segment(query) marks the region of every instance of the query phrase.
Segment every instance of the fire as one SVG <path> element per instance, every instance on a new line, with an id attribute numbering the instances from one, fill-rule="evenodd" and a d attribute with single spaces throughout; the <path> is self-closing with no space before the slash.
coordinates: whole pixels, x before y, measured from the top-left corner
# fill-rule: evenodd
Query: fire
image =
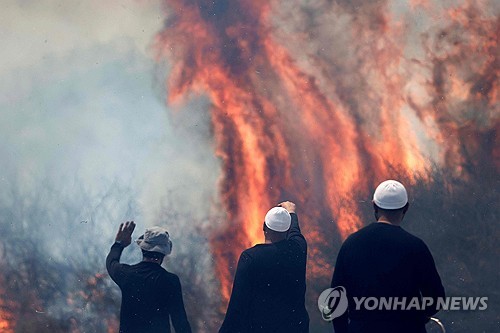
<path id="1" fill-rule="evenodd" d="M 6 319 L 0 319 L 0 331 L 2 332 L 9 333 L 13 333 L 14 331 L 14 330 L 9 321 L 5 320 Z M 4 317 L 3 313 L 2 315 L 2 318 Z"/>
<path id="2" fill-rule="evenodd" d="M 115 303 L 109 291 L 109 280 L 107 274 L 103 273 L 97 273 L 88 277 L 84 281 L 84 285 L 83 289 L 75 291 L 67 296 L 66 302 L 69 308 L 73 309 L 73 313 L 74 317 L 70 318 L 70 333 L 80 333 L 89 330 L 84 324 L 86 312 L 99 316 L 94 324 L 90 319 L 90 325 L 96 325 L 91 328 L 95 331 L 101 331 L 105 328 L 108 333 L 119 331 L 119 321 L 114 310 L 118 304 Z"/>
<path id="3" fill-rule="evenodd" d="M 9 299 L 8 295 L 5 290 L 0 288 L 0 332 L 5 333 L 14 333 L 16 319 L 13 313 L 15 307 Z M 0 275 L 0 286 L 5 286 L 4 279 L 2 275 Z"/>
<path id="4" fill-rule="evenodd" d="M 3 332 L 9 333 L 14 332 L 12 327 L 10 327 L 10 323 L 9 322 L 5 320 L 1 320 L 0 323 L 0 330 Z"/>
<path id="5" fill-rule="evenodd" d="M 487 11 L 468 4 L 443 10 L 447 24 L 436 34 L 419 31 L 421 44 L 419 51 L 407 36 L 410 30 L 392 9 L 389 2 L 360 2 L 355 9 L 349 2 L 315 2 L 308 11 L 289 10 L 285 3 L 262 1 L 196 1 L 166 0 L 169 16 L 166 26 L 156 39 L 160 57 L 168 57 L 172 66 L 168 87 L 170 104 L 180 104 L 191 93 L 208 96 L 211 101 L 211 118 L 216 144 L 216 154 L 221 158 L 223 174 L 220 184 L 220 193 L 228 218 L 214 233 L 211 241 L 223 298 L 226 302 L 230 294 L 232 276 L 238 256 L 244 248 L 262 241 L 262 220 L 267 209 L 282 199 L 291 199 L 297 202 L 310 245 L 310 274 L 331 275 L 332 257 L 320 250 L 321 245 L 330 244 L 336 233 L 344 238 L 362 226 L 360 206 L 379 181 L 396 176 L 411 184 L 419 180 L 430 181 L 430 173 L 435 164 L 454 169 L 456 176 L 464 176 L 467 163 L 464 154 L 477 148 L 485 136 L 469 136 L 470 132 L 491 133 L 499 128 L 498 108 L 498 68 L 496 60 L 498 20 L 488 16 Z M 431 19 L 435 10 L 433 1 L 411 1 L 407 9 L 426 11 Z M 457 29 L 464 34 L 448 38 Z M 499 156 L 498 148 L 490 154 Z M 468 105 L 475 109 L 466 111 Z"/>

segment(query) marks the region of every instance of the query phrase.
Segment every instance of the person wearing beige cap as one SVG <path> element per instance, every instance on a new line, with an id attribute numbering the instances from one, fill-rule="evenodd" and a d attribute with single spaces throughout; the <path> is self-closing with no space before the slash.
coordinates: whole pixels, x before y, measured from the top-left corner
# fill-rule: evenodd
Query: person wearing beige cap
<path id="1" fill-rule="evenodd" d="M 373 196 L 373 205 L 376 222 L 372 223 L 349 236 L 343 244 L 338 254 L 331 285 L 333 288 L 341 286 L 345 288 L 348 299 L 347 311 L 341 316 L 332 320 L 335 333 L 426 333 L 425 324 L 436 311 L 437 297 L 444 297 L 444 290 L 432 256 L 428 248 L 422 240 L 404 230 L 400 226 L 409 208 L 407 191 L 399 181 L 388 180 L 381 183 L 376 189 Z M 388 308 L 376 309 L 366 306 L 357 305 L 355 301 L 363 298 L 375 297 L 380 303 L 383 298 L 399 301 Z M 406 307 L 401 300 L 420 300 L 425 297 L 434 301 L 425 308 Z"/>
<path id="2" fill-rule="evenodd" d="M 191 329 L 185 312 L 180 281 L 177 276 L 161 267 L 164 257 L 172 252 L 172 244 L 169 233 L 164 228 L 154 227 L 146 229 L 144 234 L 138 238 L 136 242 L 143 254 L 143 259 L 140 263 L 133 265 L 121 264 L 120 259 L 123 249 L 132 243 L 131 237 L 136 224 L 132 221 L 120 225 L 115 241 L 106 259 L 106 265 L 109 275 L 120 288 L 122 293 L 122 299 L 120 313 L 120 333 L 170 333 L 170 318 L 176 333 L 191 333 Z"/>
<path id="3" fill-rule="evenodd" d="M 300 230 L 295 204 L 291 202 L 286 201 L 270 209 L 264 218 L 263 229 L 265 237 L 265 243 L 256 245 L 241 254 L 236 271 L 231 296 L 225 318 L 218 333 L 252 333 L 256 332 L 269 333 L 305 333 L 309 331 L 309 317 L 305 307 L 307 243 Z"/>

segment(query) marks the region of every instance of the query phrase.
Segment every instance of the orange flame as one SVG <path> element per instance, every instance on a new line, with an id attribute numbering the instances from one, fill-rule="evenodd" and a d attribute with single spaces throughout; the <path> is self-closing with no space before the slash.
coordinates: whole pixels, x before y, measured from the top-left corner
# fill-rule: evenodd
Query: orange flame
<path id="1" fill-rule="evenodd" d="M 471 50 L 485 56 L 474 72 L 485 74 L 492 70 L 497 44 L 494 34 L 498 31 L 498 21 L 469 6 L 448 11 L 451 27 L 460 28 L 470 34 L 472 44 L 454 46 L 444 40 L 441 46 L 430 45 L 423 36 L 425 55 L 423 59 L 409 58 L 405 27 L 390 10 L 389 2 L 361 3 L 355 8 L 348 2 L 327 3 L 319 1 L 305 14 L 293 11 L 297 17 L 287 17 L 291 22 L 303 14 L 303 21 L 280 29 L 273 23 L 287 4 L 267 1 L 197 1 L 167 0 L 170 15 L 165 28 L 158 36 L 159 57 L 167 56 L 173 65 L 168 84 L 169 104 L 179 104 L 191 92 L 208 95 L 212 103 L 211 118 L 216 144 L 216 153 L 222 160 L 223 176 L 220 183 L 222 201 L 227 212 L 227 219 L 213 235 L 212 244 L 223 300 L 229 298 L 234 267 L 241 250 L 262 240 L 262 221 L 266 210 L 283 198 L 298 202 L 305 231 L 310 243 L 310 273 L 323 276 L 331 274 L 332 257 L 320 249 L 323 244 L 331 244 L 337 234 L 344 238 L 362 226 L 358 201 L 366 200 L 376 184 L 385 178 L 400 177 L 410 184 L 419 179 L 429 180 L 433 160 L 455 170 L 461 176 L 466 162 L 460 140 L 469 127 L 456 119 L 457 105 L 464 102 L 487 103 L 486 109 L 496 107 L 498 65 L 489 76 L 488 92 L 474 90 L 474 81 L 458 74 L 449 79 L 436 77 L 450 71 L 460 74 L 460 58 L 472 66 Z M 489 113 L 484 122 L 484 129 L 496 131 L 499 123 L 498 114 Z M 432 1 L 412 1 L 409 7 L 432 11 Z M 299 26 L 309 18 L 324 30 L 300 30 Z M 332 31 L 332 35 L 323 36 L 315 43 L 314 33 L 321 35 L 322 31 Z M 432 157 L 429 146 L 439 147 Z M 485 26 L 488 34 L 481 36 L 480 29 Z M 490 153 L 499 156 L 498 148 Z M 469 138 L 470 145 L 479 142 Z"/>
<path id="2" fill-rule="evenodd" d="M 14 307 L 8 300 L 9 298 L 5 290 L 0 289 L 0 332 L 5 333 L 14 333 L 16 319 L 13 313 Z M 4 279 L 0 274 L 0 286 L 5 285 Z"/>

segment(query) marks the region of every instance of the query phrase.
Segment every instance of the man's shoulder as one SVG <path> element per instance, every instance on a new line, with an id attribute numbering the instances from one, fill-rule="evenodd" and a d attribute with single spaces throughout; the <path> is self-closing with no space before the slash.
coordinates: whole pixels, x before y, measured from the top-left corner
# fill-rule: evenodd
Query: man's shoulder
<path id="1" fill-rule="evenodd" d="M 241 255 L 242 260 L 246 260 L 250 261 L 263 259 L 272 256 L 278 255 L 284 251 L 288 253 L 290 251 L 297 251 L 304 252 L 304 249 L 295 242 L 291 240 L 284 240 L 278 243 L 264 244 L 258 244 L 254 246 L 243 251 Z"/>
<path id="2" fill-rule="evenodd" d="M 161 273 L 164 278 L 167 279 L 171 281 L 178 281 L 180 280 L 178 276 L 176 274 L 166 270 L 165 268 L 161 267 Z"/>
<path id="3" fill-rule="evenodd" d="M 159 278 L 157 281 L 159 282 L 159 286 L 161 286 L 161 288 L 167 288 L 164 290 L 171 290 L 180 288 L 181 285 L 179 277 L 175 274 L 171 272 L 168 271 L 162 267 L 161 266 L 161 271 L 157 272 L 159 273 Z"/>
<path id="4" fill-rule="evenodd" d="M 251 260 L 275 251 L 274 247 L 270 244 L 256 244 L 254 246 L 243 251 L 241 255 L 242 259 Z"/>
<path id="5" fill-rule="evenodd" d="M 266 251 L 266 244 L 256 244 L 254 246 L 243 251 L 241 255 L 243 257 L 253 258 L 259 255 L 264 251 Z"/>
<path id="6" fill-rule="evenodd" d="M 376 225 L 375 223 L 371 223 L 371 224 L 366 225 L 356 231 L 351 234 L 346 238 L 344 243 L 348 243 L 356 240 L 359 238 L 361 238 L 368 234 L 372 233 L 376 227 Z"/>
<path id="7" fill-rule="evenodd" d="M 380 223 L 374 222 L 363 227 L 357 231 L 347 237 L 345 243 L 349 244 L 350 243 L 359 241 L 361 239 L 368 237 L 373 237 L 379 235 L 386 235 L 391 238 L 394 237 L 402 239 L 410 244 L 421 247 L 425 247 L 426 246 L 423 240 L 402 228 L 398 226 L 387 225 Z"/>
<path id="8" fill-rule="evenodd" d="M 157 276 L 158 276 L 164 281 L 174 281 L 174 282 L 179 280 L 179 277 L 175 274 L 167 270 L 163 267 L 157 264 L 149 264 L 147 268 L 148 272 L 152 273 Z M 131 266 L 131 268 L 136 267 L 135 271 L 139 270 L 144 270 L 144 263 L 142 262 L 135 265 Z M 142 269 L 140 269 L 141 267 L 142 265 Z"/>
<path id="9" fill-rule="evenodd" d="M 425 245 L 424 241 L 422 239 L 415 235 L 402 228 L 400 228 L 402 232 L 408 239 L 410 239 L 416 243 L 420 244 L 421 245 Z"/>
<path id="10" fill-rule="evenodd" d="M 427 248 L 427 246 L 423 240 L 417 236 L 409 232 L 401 227 L 400 226 L 398 232 L 400 236 L 400 237 L 404 242 L 410 246 L 412 246 L 418 250 L 423 250 Z"/>

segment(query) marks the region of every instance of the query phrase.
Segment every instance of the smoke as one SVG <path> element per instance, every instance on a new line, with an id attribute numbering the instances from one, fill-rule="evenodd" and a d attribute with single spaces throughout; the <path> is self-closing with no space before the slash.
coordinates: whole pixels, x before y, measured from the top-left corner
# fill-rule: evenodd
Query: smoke
<path id="1" fill-rule="evenodd" d="M 116 330 L 120 292 L 105 274 L 104 258 L 119 222 L 132 219 L 139 223 L 137 236 L 149 225 L 162 224 L 170 229 L 175 249 L 166 266 L 181 277 L 188 314 L 197 331 L 214 331 L 220 323 L 230 291 L 235 262 L 242 249 L 262 240 L 261 225 L 265 211 L 283 198 L 297 201 L 303 229 L 310 244 L 307 299 L 313 332 L 327 329 L 315 310 L 317 296 L 329 284 L 335 256 L 343 238 L 371 220 L 370 193 L 379 180 L 398 177 L 408 186 L 412 200 L 407 227 L 430 245 L 449 295 L 491 296 L 490 308 L 498 307 L 497 241 L 499 144 L 497 37 L 499 8 L 497 2 L 437 1 L 193 1 L 167 0 L 164 14 L 156 2 L 93 2 L 88 6 L 56 2 L 7 2 L 2 17 L 6 28 L 0 87 L 0 233 L 0 329 L 20 332 L 99 332 Z M 489 331 L 500 318 L 491 310 L 483 313 L 439 313 L 450 332 Z M 135 262 L 140 254 L 132 247 L 124 252 L 124 261 Z M 161 28 L 153 44 L 157 63 L 148 57 L 151 38 Z"/>
<path id="2" fill-rule="evenodd" d="M 2 237 L 0 244 L 0 331 L 5 332 L 103 332 L 116 328 L 120 297 L 118 289 L 105 274 L 104 260 L 120 222 L 134 219 L 139 226 L 133 237 L 138 237 L 147 226 L 162 225 L 168 228 L 174 243 L 174 252 L 165 265 L 171 271 L 180 275 L 189 314 L 200 312 L 200 304 L 210 304 L 209 296 L 217 290 L 217 280 L 199 278 L 211 271 L 211 258 L 205 231 L 220 217 L 212 208 L 217 204 L 216 184 L 220 166 L 212 152 L 210 128 L 203 110 L 207 102 L 200 98 L 189 105 L 190 111 L 169 115 L 163 106 L 166 93 L 155 86 L 155 75 L 169 73 L 152 60 L 147 49 L 153 35 L 159 28 L 158 6 L 151 3 L 139 5 L 133 2 L 95 3 L 90 7 L 47 1 L 39 2 L 8 3 L 2 15 L 7 34 L 0 72 L 4 79 L 0 84 L 0 230 Z M 123 255 L 127 263 L 137 262 L 141 254 L 133 244 Z M 190 292 L 193 284 L 201 287 L 202 291 Z M 21 16 L 31 20 L 13 20 Z"/>
<path id="3" fill-rule="evenodd" d="M 218 278 L 221 282 L 223 303 L 229 297 L 235 262 L 242 249 L 261 241 L 260 222 L 265 210 L 281 199 L 293 199 L 303 208 L 301 216 L 310 245 L 309 276 L 314 295 L 328 284 L 335 254 L 343 238 L 370 221 L 370 192 L 382 179 L 397 178 L 416 190 L 426 189 L 450 197 L 465 191 L 464 182 L 481 183 L 498 177 L 497 144 L 498 116 L 497 87 L 498 69 L 497 54 L 498 7 L 492 2 L 376 1 L 304 1 L 300 2 L 226 1 L 209 2 L 172 0 L 165 1 L 169 15 L 156 43 L 160 59 L 167 58 L 173 67 L 168 82 L 170 104 L 181 104 L 194 95 L 207 95 L 212 103 L 210 110 L 217 155 L 221 157 L 223 174 L 220 190 L 223 207 L 228 213 L 227 223 L 214 233 L 211 244 Z M 440 216 L 449 208 L 454 208 L 454 202 L 446 200 L 439 206 L 425 207 Z M 312 309 L 316 297 L 308 295 Z"/>

